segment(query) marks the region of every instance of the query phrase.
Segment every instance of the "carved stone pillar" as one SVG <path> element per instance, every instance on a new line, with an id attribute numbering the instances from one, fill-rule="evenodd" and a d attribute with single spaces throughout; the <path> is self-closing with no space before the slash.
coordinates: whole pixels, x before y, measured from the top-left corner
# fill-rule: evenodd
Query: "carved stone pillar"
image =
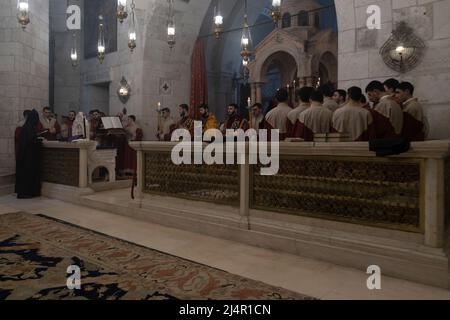
<path id="1" fill-rule="evenodd" d="M 256 86 L 256 98 L 255 102 L 261 103 L 262 101 L 262 89 L 263 83 L 257 83 Z"/>

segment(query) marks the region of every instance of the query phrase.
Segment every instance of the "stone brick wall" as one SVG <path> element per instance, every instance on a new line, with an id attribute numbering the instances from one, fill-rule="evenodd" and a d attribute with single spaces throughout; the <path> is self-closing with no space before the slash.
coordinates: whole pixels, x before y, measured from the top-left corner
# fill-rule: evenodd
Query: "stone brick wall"
<path id="1" fill-rule="evenodd" d="M 13 138 L 16 125 L 22 117 L 23 110 L 35 108 L 40 110 L 44 105 L 48 104 L 49 50 L 49 26 L 48 11 L 49 5 L 48 0 L 30 0 L 31 22 L 23 32 L 17 21 L 16 15 L 17 0 L 1 0 L 0 5 L 0 173 L 10 173 L 15 171 L 14 142 Z"/>
<path id="2" fill-rule="evenodd" d="M 377 0 L 373 1 L 361 0 L 339 0 L 335 1 L 338 19 L 339 41 L 339 61 L 338 65 L 340 86 L 344 88 L 354 85 L 365 87 L 371 80 L 395 77 L 407 81 L 411 81 L 416 87 L 416 94 L 422 101 L 426 108 L 431 128 L 431 138 L 440 139 L 450 138 L 450 128 L 447 123 L 450 118 L 450 90 L 448 90 L 450 79 L 450 0 Z M 419 36 L 425 41 L 428 48 L 423 61 L 416 69 L 403 75 L 389 69 L 383 62 L 378 50 L 389 37 L 396 22 L 406 20 Z M 367 15 L 366 10 L 370 4 L 380 5 L 382 13 L 382 30 L 368 30 L 366 26 Z"/>

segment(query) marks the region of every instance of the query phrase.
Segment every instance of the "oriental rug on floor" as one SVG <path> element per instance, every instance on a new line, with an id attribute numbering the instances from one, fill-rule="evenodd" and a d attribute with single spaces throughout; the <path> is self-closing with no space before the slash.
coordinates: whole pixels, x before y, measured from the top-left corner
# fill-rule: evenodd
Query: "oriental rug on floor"
<path id="1" fill-rule="evenodd" d="M 0 216 L 0 299 L 76 299 L 133 300 L 164 300 L 171 299 L 194 300 L 260 300 L 289 299 L 304 300 L 310 297 L 272 286 L 154 250 L 137 245 L 41 215 L 38 216 L 26 213 L 13 213 Z M 66 273 L 69 266 L 78 266 L 80 271 L 81 289 L 70 290 L 67 285 L 71 274 Z"/>

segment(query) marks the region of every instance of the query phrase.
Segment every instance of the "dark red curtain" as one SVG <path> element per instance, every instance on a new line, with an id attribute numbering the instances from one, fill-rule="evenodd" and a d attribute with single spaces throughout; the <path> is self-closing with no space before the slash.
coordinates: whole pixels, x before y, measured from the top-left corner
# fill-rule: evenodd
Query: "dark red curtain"
<path id="1" fill-rule="evenodd" d="M 208 99 L 207 79 L 206 68 L 205 56 L 204 51 L 204 44 L 202 39 L 198 39 L 196 42 L 192 57 L 191 66 L 191 96 L 190 100 L 191 112 L 191 117 L 195 119 L 199 119 L 199 112 L 198 107 L 200 104 L 207 103 Z"/>

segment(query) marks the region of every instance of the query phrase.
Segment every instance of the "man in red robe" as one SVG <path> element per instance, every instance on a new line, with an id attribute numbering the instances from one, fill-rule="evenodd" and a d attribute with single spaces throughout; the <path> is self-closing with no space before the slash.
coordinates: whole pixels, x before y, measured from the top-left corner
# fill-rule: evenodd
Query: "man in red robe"
<path id="1" fill-rule="evenodd" d="M 70 111 L 67 117 L 64 118 L 63 124 L 61 130 L 61 136 L 63 140 L 68 141 L 72 136 L 72 127 L 75 120 L 76 114 L 76 112 L 74 111 Z"/>
<path id="2" fill-rule="evenodd" d="M 402 132 L 402 137 L 410 141 L 424 141 L 426 138 L 429 130 L 427 118 L 426 117 L 423 108 L 418 99 L 413 97 L 415 88 L 411 83 L 407 82 L 403 82 L 399 84 L 396 90 L 396 99 L 401 102 L 403 106 L 404 118 L 404 124 Z"/>
<path id="3" fill-rule="evenodd" d="M 300 114 L 299 119 L 299 124 L 294 135 L 294 137 L 302 139 L 306 141 L 314 141 L 314 134 L 325 134 L 331 132 L 331 127 L 333 114 L 334 113 L 324 106 L 324 98 L 323 94 L 319 91 L 314 91 L 311 95 L 311 106 L 305 111 Z"/>
<path id="4" fill-rule="evenodd" d="M 403 129 L 403 112 L 401 108 L 391 95 L 386 92 L 382 83 L 378 81 L 372 81 L 366 88 L 366 92 L 368 95 L 370 101 L 374 103 L 374 107 L 372 110 L 372 114 L 374 121 L 377 134 L 377 139 L 391 139 L 400 137 Z"/>
<path id="5" fill-rule="evenodd" d="M 370 111 L 364 108 L 365 104 L 363 102 L 363 94 L 361 88 L 357 87 L 351 87 L 348 91 L 346 104 L 334 112 L 333 117 L 333 131 L 343 134 L 348 135 L 351 141 L 368 141 L 376 138 L 376 134 L 372 115 Z"/>
<path id="6" fill-rule="evenodd" d="M 38 125 L 37 129 L 39 133 L 42 133 L 42 137 L 49 141 L 56 141 L 61 131 L 61 127 L 57 121 L 53 116 L 51 111 L 49 107 L 44 107 L 41 115 L 40 116 Z"/>
<path id="7" fill-rule="evenodd" d="M 249 124 L 247 120 L 243 118 L 238 115 L 238 107 L 235 103 L 230 103 L 227 109 L 228 117 L 224 125 L 223 131 L 224 135 L 226 130 L 236 130 L 241 129 L 245 131 L 249 129 Z"/>
<path id="8" fill-rule="evenodd" d="M 264 129 L 264 119 L 263 108 L 261 104 L 259 103 L 255 103 L 252 107 L 250 115 L 249 125 L 251 129 L 254 129 L 259 135 L 259 130 Z"/>
<path id="9" fill-rule="evenodd" d="M 289 97 L 288 92 L 285 88 L 281 88 L 283 89 L 279 89 L 276 95 L 277 106 L 267 113 L 265 120 L 265 129 L 269 130 L 268 135 L 268 140 L 271 137 L 270 130 L 276 129 L 279 130 L 280 137 L 279 137 L 281 141 L 286 139 L 287 135 L 286 126 L 287 128 L 288 114 L 293 110 L 289 107 L 288 102 Z"/>
<path id="10" fill-rule="evenodd" d="M 299 121 L 298 121 L 300 114 L 308 109 L 311 105 L 310 100 L 312 92 L 314 92 L 314 88 L 310 87 L 303 87 L 296 92 L 299 102 L 297 107 L 288 113 L 288 117 L 287 126 L 286 131 L 287 129 L 287 137 L 294 137 L 295 131 L 298 130 Z"/>

